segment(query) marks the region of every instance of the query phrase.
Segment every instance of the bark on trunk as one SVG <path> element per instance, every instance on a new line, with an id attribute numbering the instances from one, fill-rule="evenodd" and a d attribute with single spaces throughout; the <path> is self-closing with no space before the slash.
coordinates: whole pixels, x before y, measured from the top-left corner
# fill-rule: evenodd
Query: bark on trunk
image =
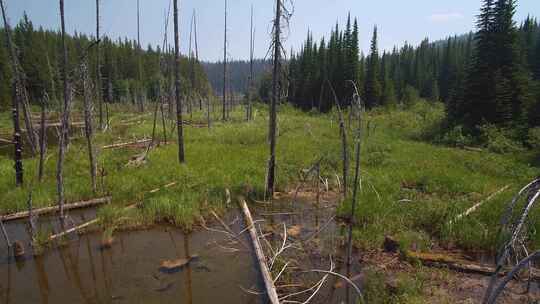
<path id="1" fill-rule="evenodd" d="M 227 106 L 226 91 L 226 82 L 227 60 L 227 0 L 225 0 L 225 7 L 224 38 L 224 49 L 223 70 L 223 88 L 222 95 L 223 93 L 222 100 L 222 120 L 225 121 L 226 119 Z"/>
<path id="2" fill-rule="evenodd" d="M 58 202 L 60 213 L 60 218 L 63 226 L 65 218 L 64 211 L 64 183 L 63 168 L 67 143 L 70 106 L 71 93 L 67 77 L 68 60 L 68 56 L 65 38 L 65 36 L 64 0 L 59 0 L 60 4 L 61 25 L 62 45 L 62 67 L 63 89 L 63 102 L 62 125 L 59 146 L 59 156 L 57 166 L 57 182 Z"/>
<path id="3" fill-rule="evenodd" d="M 97 192 L 97 185 L 96 180 L 97 170 L 97 166 L 95 158 L 95 151 L 94 146 L 92 142 L 93 136 L 92 113 L 92 102 L 90 82 L 90 78 L 88 74 L 88 70 L 86 65 L 84 62 L 81 66 L 82 71 L 83 83 L 84 114 L 85 124 L 85 136 L 87 141 L 87 145 L 90 167 L 90 171 L 92 191 L 95 193 Z"/>
<path id="4" fill-rule="evenodd" d="M 281 17 L 281 0 L 276 0 L 276 16 L 274 22 L 274 36 L 273 40 L 274 48 L 274 56 L 272 82 L 272 96 L 270 108 L 269 130 L 270 150 L 270 156 L 268 166 L 268 171 L 266 193 L 268 198 L 272 199 L 275 185 L 275 177 L 276 155 L 275 156 L 276 145 L 277 103 L 279 98 L 279 83 L 278 85 L 280 74 L 280 50 L 281 46 L 280 37 L 280 33 L 281 27 L 280 23 Z"/>
<path id="5" fill-rule="evenodd" d="M 11 38 L 11 29 L 7 19 L 5 8 L 3 0 L 0 0 L 0 2 L 4 24 L 4 30 L 6 37 L 6 45 L 9 51 L 10 56 L 12 73 L 13 77 L 12 82 L 12 110 L 13 132 L 14 154 L 14 162 L 16 186 L 22 186 L 23 181 L 22 145 L 21 132 L 19 117 L 19 106 L 21 102 L 21 96 L 20 92 L 21 88 L 21 81 L 17 64 L 17 59 L 14 47 Z"/>
<path id="6" fill-rule="evenodd" d="M 44 172 L 44 166 L 46 150 L 46 139 L 47 141 L 46 132 L 46 124 L 45 126 L 46 120 L 46 99 L 45 97 L 42 101 L 41 105 L 40 130 L 40 141 L 39 139 L 40 145 L 40 150 L 39 167 L 38 178 L 39 182 L 41 182 L 43 178 Z"/>
<path id="7" fill-rule="evenodd" d="M 96 39 L 98 42 L 96 46 L 96 93 L 98 98 L 99 118 L 99 127 L 102 131 L 104 127 L 103 122 L 103 94 L 101 84 L 101 78 L 100 55 L 100 42 L 99 44 L 100 38 L 100 8 L 99 1 L 101 0 L 96 0 Z"/>
<path id="8" fill-rule="evenodd" d="M 185 162 L 184 148 L 183 135 L 183 129 L 182 108 L 180 86 L 180 68 L 179 45 L 179 34 L 178 23 L 179 19 L 178 12 L 178 0 L 174 0 L 174 23 L 175 45 L 175 62 L 174 66 L 175 82 L 175 91 L 177 119 L 178 145 L 178 156 L 180 164 Z"/>

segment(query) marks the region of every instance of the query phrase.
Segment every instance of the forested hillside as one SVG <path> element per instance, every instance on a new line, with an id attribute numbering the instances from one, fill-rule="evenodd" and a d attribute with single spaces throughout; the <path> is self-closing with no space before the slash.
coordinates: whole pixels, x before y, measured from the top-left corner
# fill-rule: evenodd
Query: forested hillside
<path id="1" fill-rule="evenodd" d="M 173 89 L 173 75 L 172 70 L 173 56 L 170 51 L 165 55 L 159 47 L 148 46 L 146 50 L 139 49 L 135 40 L 119 39 L 114 41 L 104 36 L 100 44 L 101 59 L 102 93 L 106 102 L 135 102 L 135 96 L 142 96 L 146 99 L 156 98 L 160 80 L 163 87 Z M 25 75 L 25 83 L 28 91 L 30 102 L 35 104 L 39 103 L 45 92 L 54 100 L 58 100 L 60 96 L 61 80 L 60 74 L 61 36 L 59 32 L 35 28 L 26 14 L 13 30 L 13 37 L 18 50 L 18 60 Z M 87 60 L 90 67 L 91 78 L 96 80 L 96 53 L 93 44 L 96 38 L 82 34 L 76 33 L 72 36 L 68 36 L 66 40 L 69 56 L 69 69 L 72 73 L 83 58 Z M 183 91 L 187 92 L 191 84 L 193 66 L 196 91 L 206 94 L 210 91 L 206 76 L 200 65 L 192 62 L 187 57 L 181 57 L 181 82 Z M 9 61 L 6 48 L 2 47 L 0 51 L 0 107 L 5 108 L 11 104 L 10 75 Z M 5 35 L 2 28 L 0 39 L 1 46 L 5 46 Z"/>
<path id="2" fill-rule="evenodd" d="M 247 90 L 250 72 L 250 61 L 234 60 L 227 63 L 227 82 L 230 90 L 234 92 L 244 92 Z M 222 95 L 223 79 L 223 62 L 203 62 L 202 64 L 207 75 L 209 81 L 217 95 Z M 254 80 L 258 81 L 264 72 L 268 72 L 271 62 L 261 59 L 257 59 L 253 61 L 253 70 Z"/>
<path id="3" fill-rule="evenodd" d="M 353 87 L 348 80 L 353 80 L 358 86 L 362 99 L 368 108 L 383 106 L 389 107 L 406 106 L 420 97 L 434 102 L 441 101 L 446 104 L 448 129 L 457 128 L 467 134 L 478 134 L 480 129 L 488 125 L 512 131 L 512 136 L 525 139 L 529 128 L 540 126 L 540 28 L 536 19 L 530 17 L 518 25 L 513 20 L 516 5 L 514 1 L 499 1 L 485 0 L 483 6 L 482 13 L 478 18 L 478 32 L 449 38 L 444 41 L 431 42 L 427 39 L 416 47 L 406 43 L 400 48 L 395 47 L 391 52 L 379 51 L 377 42 L 379 34 L 375 26 L 369 55 L 359 54 L 357 22 L 349 17 L 344 30 L 337 25 L 331 32 L 330 38 L 315 42 L 309 32 L 306 41 L 300 51 L 293 55 L 289 68 L 289 102 L 304 109 L 317 108 L 321 111 L 328 111 L 335 105 L 328 83 L 334 88 L 341 103 L 348 104 L 353 94 Z"/>

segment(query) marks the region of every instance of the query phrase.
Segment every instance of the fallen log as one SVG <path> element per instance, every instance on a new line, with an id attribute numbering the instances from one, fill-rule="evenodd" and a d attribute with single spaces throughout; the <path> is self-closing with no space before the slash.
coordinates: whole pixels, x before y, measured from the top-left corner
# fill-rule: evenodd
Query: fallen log
<path id="1" fill-rule="evenodd" d="M 255 250 L 256 255 L 267 292 L 270 303 L 275 304 L 279 304 L 279 300 L 277 292 L 267 264 L 265 255 L 259 242 L 259 238 L 256 230 L 254 224 L 250 211 L 244 199 L 240 199 L 239 202 L 244 215 L 245 221 L 249 231 L 252 241 L 253 246 Z"/>
<path id="2" fill-rule="evenodd" d="M 5 144 L 13 144 L 15 143 L 11 140 L 6 139 L 2 138 L 0 138 L 0 143 Z"/>
<path id="3" fill-rule="evenodd" d="M 109 149 L 120 148 L 133 145 L 145 144 L 150 142 L 153 140 L 151 139 L 141 139 L 143 140 L 139 140 L 130 142 L 119 143 L 103 146 L 102 149 Z"/>
<path id="4" fill-rule="evenodd" d="M 54 240 L 62 237 L 74 232 L 76 232 L 80 230 L 90 226 L 98 223 L 101 219 L 97 218 L 96 219 L 89 221 L 74 227 L 61 232 L 50 236 L 48 241 L 52 241 Z M 136 203 L 125 208 L 124 207 L 124 211 L 129 210 L 134 208 L 138 205 Z"/>
<path id="5" fill-rule="evenodd" d="M 442 268 L 447 268 L 458 272 L 479 274 L 481 275 L 490 276 L 496 273 L 495 266 L 480 264 L 465 260 L 465 259 L 459 256 L 437 253 L 423 253 L 408 251 L 407 253 L 407 257 L 420 261 L 423 265 L 428 266 Z M 540 275 L 537 269 L 533 268 L 531 272 L 531 279 L 535 281 L 540 281 Z M 497 273 L 501 276 L 505 276 L 510 270 L 509 268 Z"/>
<path id="6" fill-rule="evenodd" d="M 493 193 L 488 197 L 486 199 L 481 201 L 470 208 L 468 209 L 464 212 L 458 215 L 452 220 L 448 223 L 451 225 L 458 221 L 462 218 L 467 216 L 473 212 L 487 202 L 493 199 L 494 197 L 503 192 L 511 186 L 509 185 L 506 186 Z"/>
<path id="7" fill-rule="evenodd" d="M 112 197 L 108 196 L 106 197 L 98 198 L 86 201 L 82 201 L 64 205 L 64 210 L 68 210 L 84 208 L 92 207 L 101 204 L 110 203 Z M 29 211 L 23 211 L 15 213 L 1 216 L 2 221 L 6 222 L 15 220 L 25 218 L 29 216 Z M 32 210 L 32 215 L 41 215 L 53 213 L 59 211 L 59 205 L 54 206 L 41 208 Z"/>

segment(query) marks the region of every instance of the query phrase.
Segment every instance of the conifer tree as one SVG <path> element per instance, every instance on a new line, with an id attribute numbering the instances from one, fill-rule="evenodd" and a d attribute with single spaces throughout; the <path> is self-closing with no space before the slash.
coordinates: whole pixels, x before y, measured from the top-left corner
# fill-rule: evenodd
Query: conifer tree
<path id="1" fill-rule="evenodd" d="M 380 104 L 381 94 L 382 96 L 381 90 L 382 90 L 379 77 L 379 58 L 377 42 L 377 28 L 375 25 L 371 42 L 370 55 L 368 59 L 366 77 L 364 91 L 364 98 L 367 106 L 371 108 Z"/>

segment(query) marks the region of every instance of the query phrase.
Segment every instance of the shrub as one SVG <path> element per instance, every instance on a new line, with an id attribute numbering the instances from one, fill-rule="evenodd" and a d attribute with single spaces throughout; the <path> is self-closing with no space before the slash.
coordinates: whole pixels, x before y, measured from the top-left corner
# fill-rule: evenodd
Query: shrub
<path id="1" fill-rule="evenodd" d="M 441 143 L 457 147 L 461 147 L 472 144 L 472 138 L 468 135 L 464 133 L 462 125 L 458 125 L 453 128 L 449 131 L 444 134 L 441 139 Z"/>
<path id="2" fill-rule="evenodd" d="M 527 142 L 527 144 L 531 147 L 536 149 L 540 148 L 540 127 L 534 127 L 536 128 L 531 128 L 528 133 Z"/>
<path id="3" fill-rule="evenodd" d="M 522 151 L 523 149 L 520 143 L 514 140 L 510 131 L 506 130 L 490 124 L 479 126 L 480 134 L 480 140 L 485 146 L 489 150 L 496 153 L 508 153 Z"/>

